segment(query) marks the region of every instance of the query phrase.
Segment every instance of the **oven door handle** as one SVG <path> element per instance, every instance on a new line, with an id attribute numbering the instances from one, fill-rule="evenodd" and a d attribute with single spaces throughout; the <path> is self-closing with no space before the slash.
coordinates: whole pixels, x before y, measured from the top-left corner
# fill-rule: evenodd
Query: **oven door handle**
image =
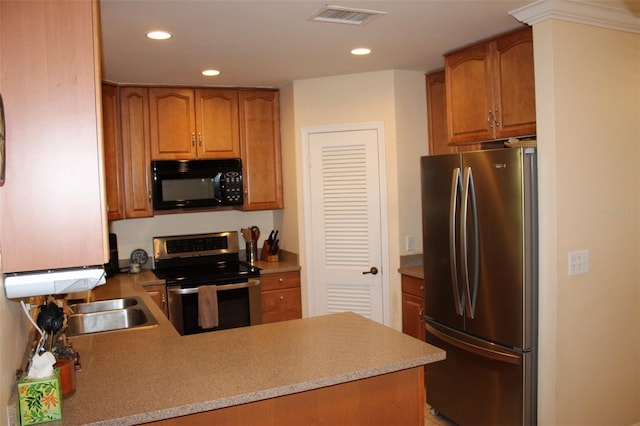
<path id="1" fill-rule="evenodd" d="M 221 285 L 216 285 L 216 290 L 219 291 L 233 290 L 235 289 L 248 288 L 254 286 L 260 286 L 260 280 L 250 280 L 247 282 L 237 283 Z M 190 294 L 194 294 L 198 293 L 198 287 L 183 288 L 179 287 L 171 287 L 168 289 L 170 293 L 184 295 Z M 214 283 L 210 285 L 215 285 Z"/>

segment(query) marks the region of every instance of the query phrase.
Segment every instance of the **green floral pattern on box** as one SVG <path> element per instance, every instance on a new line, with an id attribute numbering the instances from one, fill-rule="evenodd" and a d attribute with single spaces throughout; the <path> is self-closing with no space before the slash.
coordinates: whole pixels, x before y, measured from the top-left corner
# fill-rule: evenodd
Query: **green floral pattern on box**
<path id="1" fill-rule="evenodd" d="M 22 380 L 18 383 L 19 408 L 21 424 L 26 425 L 36 424 L 58 420 L 62 419 L 61 395 L 59 383 L 59 370 L 55 369 L 56 374 L 52 377 L 40 379 Z"/>

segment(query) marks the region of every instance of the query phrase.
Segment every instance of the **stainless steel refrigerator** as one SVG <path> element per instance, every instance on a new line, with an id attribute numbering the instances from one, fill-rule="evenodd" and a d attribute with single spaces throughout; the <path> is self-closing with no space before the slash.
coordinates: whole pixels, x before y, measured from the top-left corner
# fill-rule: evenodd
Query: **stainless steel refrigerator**
<path id="1" fill-rule="evenodd" d="M 538 252 L 537 235 L 537 164 L 535 148 L 508 148 L 500 149 L 421 157 L 421 175 L 426 341 L 446 350 L 446 360 L 426 367 L 426 396 L 432 409 L 461 425 L 536 425 Z"/>

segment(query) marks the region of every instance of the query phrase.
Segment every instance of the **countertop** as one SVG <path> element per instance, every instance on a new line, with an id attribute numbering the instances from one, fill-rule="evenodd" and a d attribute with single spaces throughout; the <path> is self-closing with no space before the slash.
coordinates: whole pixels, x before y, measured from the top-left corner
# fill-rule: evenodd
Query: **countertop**
<path id="1" fill-rule="evenodd" d="M 418 266 L 399 267 L 398 271 L 399 273 L 421 279 L 424 279 L 424 270 L 422 265 Z"/>
<path id="2" fill-rule="evenodd" d="M 75 337 L 70 340 L 81 358 L 82 370 L 77 373 L 76 393 L 63 400 L 63 421 L 48 424 L 63 424 L 130 425 L 211 410 L 319 388 L 415 367 L 444 359 L 445 351 L 353 313 L 343 313 L 186 336 L 180 336 L 141 286 L 158 280 L 151 271 L 134 275 L 118 274 L 93 291 L 96 300 L 135 295 L 141 296 L 159 323 L 156 327 L 115 331 Z"/>

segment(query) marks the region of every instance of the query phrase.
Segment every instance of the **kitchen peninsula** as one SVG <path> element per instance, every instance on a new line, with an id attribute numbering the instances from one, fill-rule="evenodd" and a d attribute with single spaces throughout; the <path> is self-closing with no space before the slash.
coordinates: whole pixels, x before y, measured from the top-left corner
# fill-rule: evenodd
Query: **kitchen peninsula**
<path id="1" fill-rule="evenodd" d="M 276 425 L 295 424 L 424 424 L 424 365 L 445 359 L 444 351 L 353 313 L 343 313 L 186 336 L 180 336 L 144 290 L 142 284 L 158 281 L 149 271 L 136 275 L 118 275 L 94 291 L 96 299 L 133 296 L 141 296 L 159 323 L 156 327 L 93 334 L 72 338 L 73 344 L 81 356 L 82 369 L 77 375 L 76 393 L 63 401 L 63 424 L 121 425 L 146 423 L 169 424 L 244 424 Z"/>

